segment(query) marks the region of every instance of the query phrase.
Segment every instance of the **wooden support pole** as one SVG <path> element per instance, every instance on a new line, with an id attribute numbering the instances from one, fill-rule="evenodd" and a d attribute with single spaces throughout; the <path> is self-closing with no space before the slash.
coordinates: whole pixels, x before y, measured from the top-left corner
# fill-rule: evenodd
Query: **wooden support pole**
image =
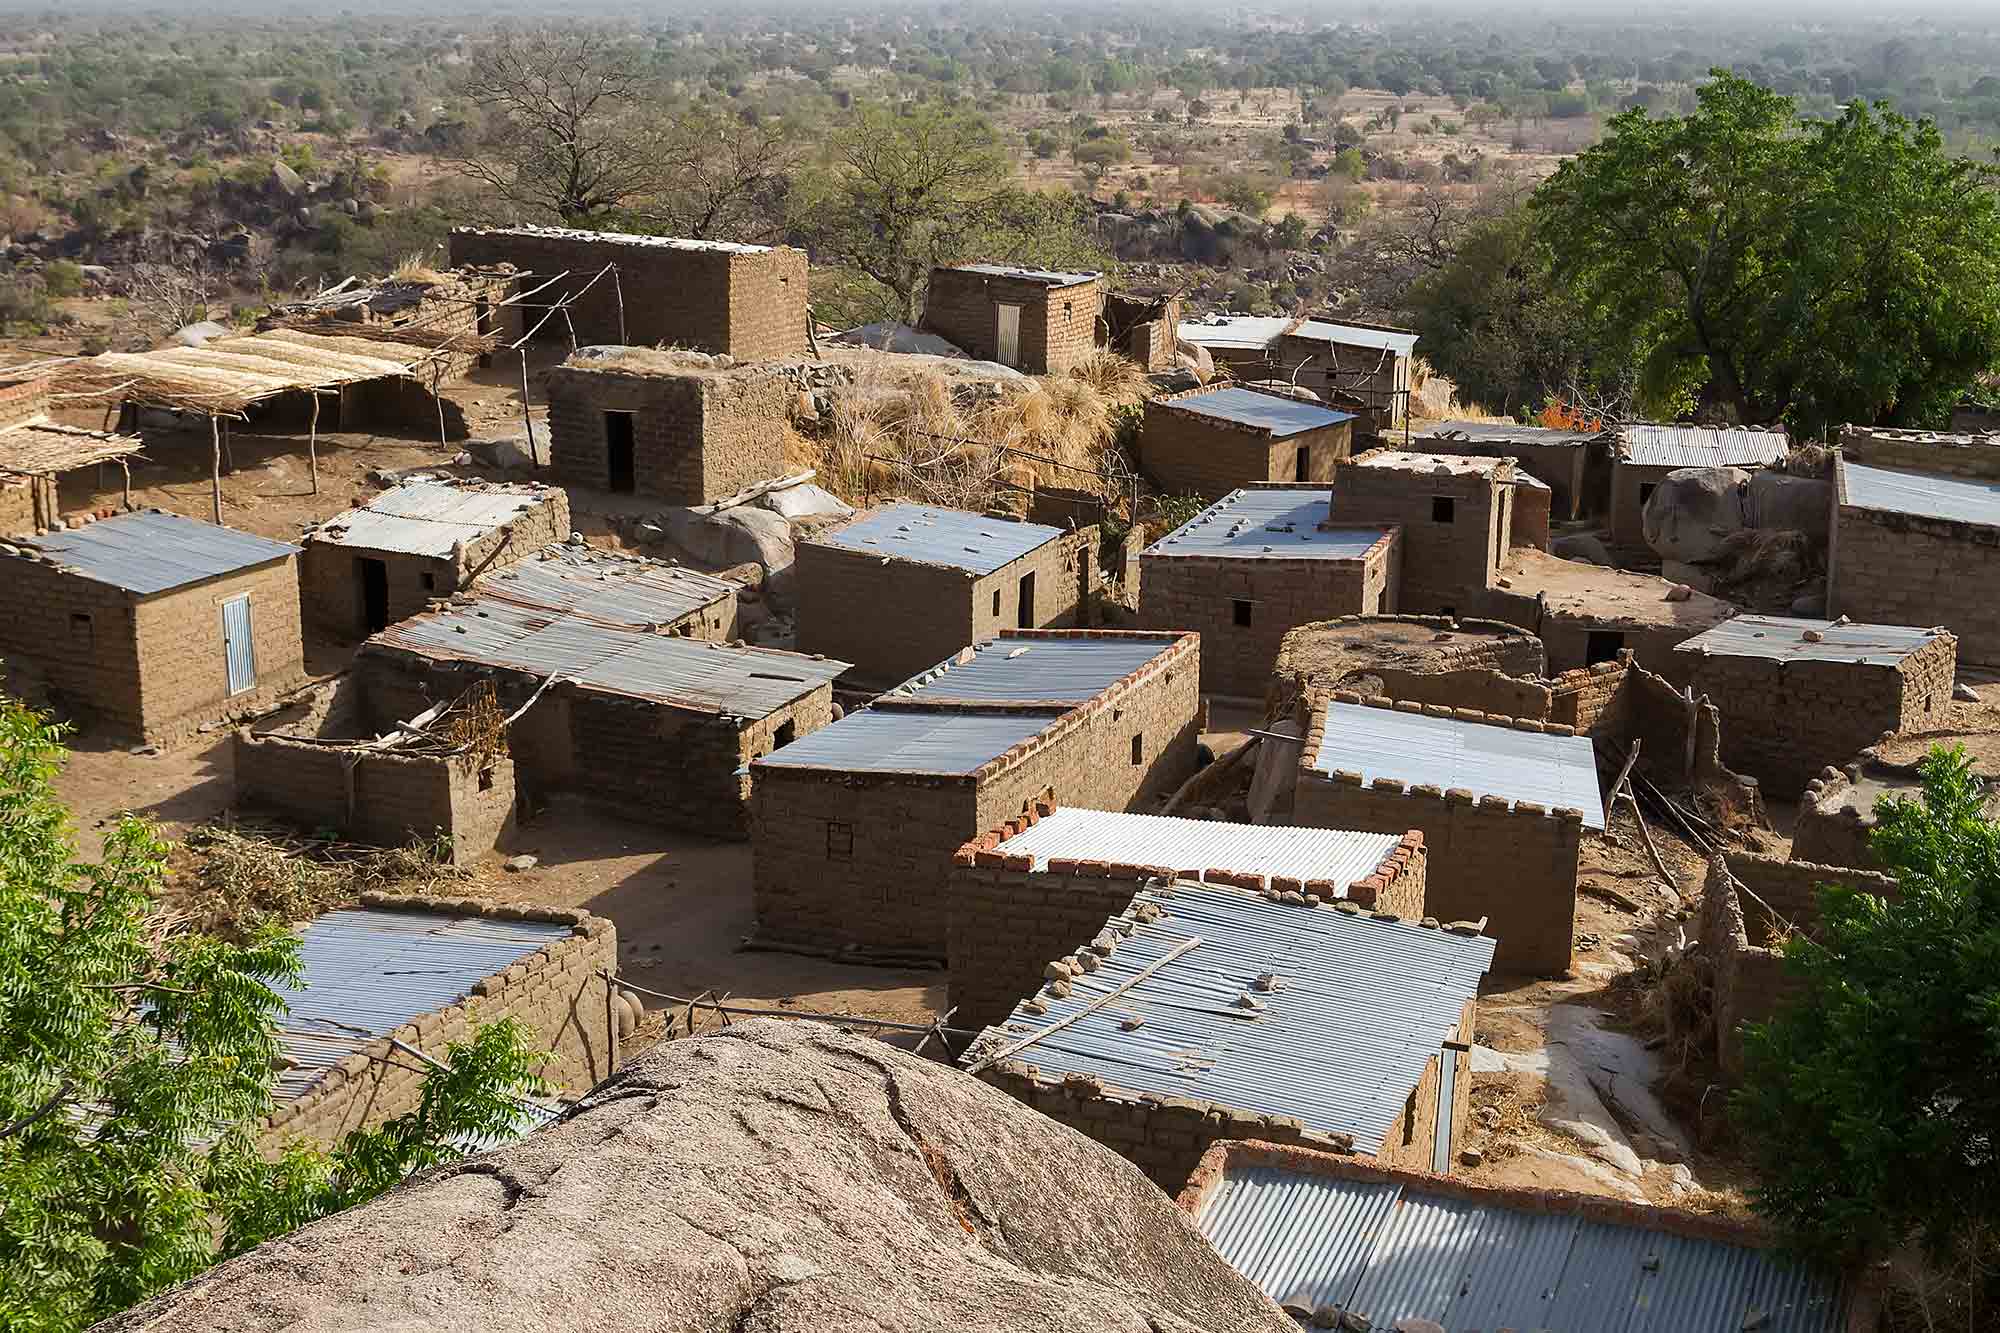
<path id="1" fill-rule="evenodd" d="M 212 497 L 214 522 L 220 525 L 222 521 L 222 493 L 220 484 L 222 449 L 219 419 L 211 413 L 210 417 L 212 444 Z"/>
<path id="2" fill-rule="evenodd" d="M 625 309 L 622 294 L 622 285 L 617 267 L 614 263 L 611 267 L 617 306 L 619 325 L 619 336 L 621 345 L 626 345 L 628 340 Z"/>
<path id="3" fill-rule="evenodd" d="M 447 434 L 445 413 L 441 393 L 442 366 L 433 370 L 433 382 L 431 388 L 437 413 L 441 448 L 449 448 L 449 443 Z"/>
<path id="4" fill-rule="evenodd" d="M 319 476 L 317 466 L 316 442 L 320 405 L 320 394 L 316 390 L 311 392 L 310 399 L 311 403 L 309 421 L 309 464 L 311 483 L 311 493 L 317 495 L 319 491 Z"/>
<path id="5" fill-rule="evenodd" d="M 227 469 L 233 475 L 234 470 L 232 434 L 229 419 L 225 417 L 222 421 L 222 447 Z"/>
<path id="6" fill-rule="evenodd" d="M 128 458 L 121 457 L 119 461 L 123 475 L 123 506 L 129 512 L 132 507 L 130 467 Z"/>
<path id="7" fill-rule="evenodd" d="M 529 394 L 528 359 L 524 346 L 520 349 L 521 363 L 521 398 L 523 414 L 532 466 L 540 467 L 532 420 L 529 409 Z"/>

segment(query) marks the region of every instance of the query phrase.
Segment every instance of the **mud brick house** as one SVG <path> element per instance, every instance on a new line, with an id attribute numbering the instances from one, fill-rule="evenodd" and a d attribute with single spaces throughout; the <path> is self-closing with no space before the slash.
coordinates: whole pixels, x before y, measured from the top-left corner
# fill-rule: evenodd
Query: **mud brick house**
<path id="1" fill-rule="evenodd" d="M 746 486 L 782 475 L 784 429 L 795 393 L 791 381 L 769 366 L 716 367 L 709 358 L 644 348 L 599 346 L 584 349 L 548 373 L 550 468 L 557 479 L 571 486 L 656 497 L 672 504 L 693 506 L 733 495 Z"/>
<path id="2" fill-rule="evenodd" d="M 1241 387 L 1196 390 L 1146 401 L 1138 449 L 1141 467 L 1163 490 L 1218 499 L 1237 487 L 1264 482 L 1330 482 L 1336 465 L 1347 458 L 1351 450 L 1354 415 L 1276 393 Z"/>
<path id="3" fill-rule="evenodd" d="M 850 660 L 861 677 L 879 685 L 904 680 L 970 644 L 991 638 L 1004 628 L 1080 627 L 1089 620 L 1097 582 L 1096 530 L 1069 532 L 1054 527 L 907 503 L 893 503 L 865 512 L 847 524 L 799 543 L 796 549 L 796 642 L 802 650 Z"/>
<path id="4" fill-rule="evenodd" d="M 563 489 L 536 485 L 519 486 L 445 480 L 413 480 L 392 487 L 363 505 L 326 520 L 304 533 L 301 575 L 305 613 L 314 629 L 339 639 L 359 639 L 420 611 L 432 600 L 455 593 L 483 573 L 502 569 L 569 536 L 569 502 Z"/>
<path id="5" fill-rule="evenodd" d="M 1398 703 L 1341 692 L 1314 714 L 1305 742 L 1292 823 L 1312 827 L 1422 833 L 1428 857 L 1426 900 L 1428 913 L 1442 919 L 1482 919 L 1498 945 L 1497 964 L 1511 972 L 1560 976 L 1571 965 L 1578 861 L 1582 830 L 1605 828 L 1593 743 L 1566 726 L 1410 702 Z"/>
<path id="6" fill-rule="evenodd" d="M 1147 295 L 1112 292 L 1106 295 L 1104 310 L 1107 346 L 1151 373 L 1173 370 L 1177 362 L 1176 332 L 1180 321 L 1180 301 L 1178 295 Z"/>
<path id="7" fill-rule="evenodd" d="M 510 1016 L 528 1028 L 532 1044 L 552 1054 L 540 1074 L 562 1093 L 580 1097 L 616 1065 L 616 1027 L 606 1023 L 615 1003 L 601 974 L 617 971 L 616 927 L 607 920 L 576 910 L 368 893 L 359 908 L 330 912 L 307 923 L 301 933 L 300 982 L 274 986 L 285 1006 L 275 1025 L 285 1063 L 278 1076 L 274 1109 L 257 1137 L 268 1153 L 300 1138 L 329 1147 L 351 1130 L 373 1127 L 419 1107 L 425 1066 L 397 1048 L 396 1041 L 441 1060 L 449 1042 L 468 1039 L 478 1025 Z"/>
<path id="8" fill-rule="evenodd" d="M 1689 660 L 1674 654 L 1677 645 L 1730 619 L 1738 610 L 1732 604 L 1660 577 L 1561 558 L 1531 547 L 1514 545 L 1490 587 L 1469 602 L 1481 615 L 1531 628 L 1544 642 L 1549 672 L 1556 673 L 1615 659 L 1620 652 L 1630 650 L 1641 665 L 1682 685 Z"/>
<path id="9" fill-rule="evenodd" d="M 1811 935 L 1818 927 L 1817 888 L 1835 883 L 1878 897 L 1893 899 L 1898 891 L 1894 880 L 1879 872 L 1730 851 L 1711 859 L 1701 904 L 1700 941 L 1715 970 L 1712 1003 L 1718 1066 L 1731 1082 L 1741 1078 L 1744 1066 L 1742 1029 L 1745 1024 L 1764 1022 L 1804 990 L 1804 984 L 1785 964 L 1782 945 L 1795 930 Z"/>
<path id="10" fill-rule="evenodd" d="M 404 620 L 364 642 L 354 668 L 371 727 L 390 726 L 436 704 L 456 699 L 476 680 L 490 680 L 506 713 L 535 702 L 509 729 L 509 745 L 521 793 L 535 802 L 565 789 L 631 819 L 728 838 L 746 832 L 747 762 L 832 721 L 831 684 L 847 663 L 718 641 L 734 629 L 734 586 L 693 571 L 571 547 L 561 547 L 477 582 L 443 609 Z"/>
<path id="11" fill-rule="evenodd" d="M 1470 614 L 1506 558 L 1514 492 L 1512 460 L 1413 453 L 1389 448 L 1367 451 L 1339 470 L 1333 483 L 1329 521 L 1338 524 L 1373 524 L 1401 527 L 1402 571 L 1394 609 L 1421 614 Z"/>
<path id="12" fill-rule="evenodd" d="M 1448 420 L 1429 428 L 1412 442 L 1410 448 L 1427 453 L 1514 458 L 1517 474 L 1527 473 L 1550 487 L 1552 517 L 1570 521 L 1605 508 L 1610 488 L 1611 460 L 1607 432 L 1523 425 L 1502 421 Z"/>
<path id="13" fill-rule="evenodd" d="M 1411 361 L 1418 334 L 1392 326 L 1346 323 L 1304 318 L 1224 315 L 1179 324 L 1179 340 L 1206 349 L 1215 363 L 1247 379 L 1272 378 L 1314 390 L 1331 402 L 1359 402 L 1367 419 L 1356 428 L 1368 436 L 1378 436 L 1405 423 L 1411 386 Z"/>
<path id="14" fill-rule="evenodd" d="M 1685 679 L 1719 707 L 1723 721 L 1722 758 L 1731 768 L 1757 778 L 1778 799 L 1790 799 L 1830 763 L 1839 762 L 1888 733 L 1923 731 L 1942 725 L 1950 705 L 1956 667 L 1956 639 L 1943 630 L 1744 615 L 1684 642 L 1674 650 L 1688 659 Z"/>
<path id="15" fill-rule="evenodd" d="M 1515 492 L 1510 505 L 1510 519 L 1507 539 L 1509 546 L 1547 551 L 1550 546 L 1552 493 L 1548 485 L 1532 475 L 1517 470 L 1514 480 Z"/>
<path id="16" fill-rule="evenodd" d="M 346 840 L 386 847 L 444 843 L 452 865 L 472 866 L 514 828 L 515 788 L 513 764 L 503 744 L 492 750 L 438 739 L 451 718 L 425 718 L 423 731 L 368 727 L 360 690 L 344 675 L 235 733 L 232 768 L 238 804 L 272 812 L 307 830 L 334 829 Z"/>
<path id="17" fill-rule="evenodd" d="M 62 475 L 115 460 L 120 463 L 141 448 L 141 441 L 133 436 L 79 428 L 55 422 L 48 414 L 54 376 L 41 375 L 0 382 L 0 537 L 27 538 L 38 532 L 61 526 L 60 484 Z M 126 490 L 129 501 L 129 471 L 125 472 Z"/>
<path id="18" fill-rule="evenodd" d="M 932 269 L 926 294 L 922 327 L 954 343 L 976 359 L 995 361 L 1034 374 L 1057 374 L 1090 358 L 1097 349 L 1106 293 L 1103 275 L 1093 272 L 1063 272 L 1020 268 L 1001 264 L 980 263 Z"/>
<path id="19" fill-rule="evenodd" d="M 1784 461 L 1790 445 L 1783 431 L 1633 423 L 1616 428 L 1609 525 L 1612 542 L 1622 548 L 1644 549 L 1643 510 L 1656 485 L 1670 473 L 1679 469 L 1721 467 L 1758 468 Z"/>
<path id="20" fill-rule="evenodd" d="M 1967 590 L 1991 588 L 2000 576 L 2000 447 L 1893 449 L 1877 445 L 1865 452 L 1849 433 L 1834 466 L 1834 517 L 1828 552 L 1828 613 L 1868 622 L 1944 626 L 1957 636 L 1961 658 L 1982 665 L 2000 664 L 2000 602 Z M 1914 455 L 1929 464 L 1929 470 L 1915 470 L 1905 461 Z M 1889 457 L 1900 467 L 1862 460 Z"/>
<path id="21" fill-rule="evenodd" d="M 1140 808 L 1178 787 L 1196 768 L 1200 715 L 1197 635 L 1093 631 L 1008 634 L 939 666 L 874 704 L 753 762 L 753 884 L 760 941 L 780 947 L 863 955 L 875 959 L 943 959 L 947 953 L 947 887 L 954 855 L 963 844 L 1044 801 L 1118 811 Z"/>
<path id="22" fill-rule="evenodd" d="M 1309 895 L 1318 902 L 1343 899 L 1414 922 L 1424 916 L 1425 859 L 1420 836 L 1247 825 L 1041 804 L 960 848 L 954 859 L 949 898 L 950 999 L 959 1026 L 981 1027 L 1004 1021 L 1019 999 L 1040 986 L 1048 960 L 1084 949 L 1099 933 L 1107 916 L 1118 916 L 1150 881 L 1176 879 Z"/>
<path id="23" fill-rule="evenodd" d="M 1453 1155 L 1444 1140 L 1430 1163 L 1405 1170 L 1289 1145 L 1222 1140 L 1209 1149 L 1177 1200 L 1222 1257 L 1304 1326 L 1351 1327 L 1345 1312 L 1365 1313 L 1368 1328 L 1591 1330 L 1673 1328 L 1688 1333 L 1730 1333 L 1752 1327 L 1771 1333 L 1867 1333 L 1878 1326 L 1872 1287 L 1802 1265 L 1780 1251 L 1776 1233 L 1753 1224 L 1608 1197 L 1537 1188 L 1498 1187 L 1445 1177 Z"/>
<path id="24" fill-rule="evenodd" d="M 0 656 L 13 668 L 36 676 L 59 711 L 85 713 L 119 734 L 161 743 L 183 739 L 207 722 L 257 712 L 305 678 L 296 547 L 157 510 L 129 512 L 0 547 Z"/>
<path id="25" fill-rule="evenodd" d="M 1139 624 L 1150 629 L 1193 629 L 1202 635 L 1203 690 L 1240 697 L 1262 697 L 1283 638 L 1293 627 L 1342 615 L 1395 612 L 1400 578 L 1401 528 L 1393 526 L 1328 527 L 1328 493 L 1324 488 L 1263 486 L 1237 490 L 1141 553 Z"/>
<path id="26" fill-rule="evenodd" d="M 536 294 L 537 303 L 570 298 L 567 322 L 552 320 L 542 329 L 546 337 L 572 336 L 584 343 L 677 346 L 746 360 L 803 355 L 807 350 L 807 261 L 804 251 L 792 248 L 531 226 L 504 228 L 456 228 L 448 238 L 453 266 L 512 264 L 526 288 L 566 275 Z"/>
<path id="27" fill-rule="evenodd" d="M 1346 900 L 1308 902 L 1306 896 L 1176 880 L 1145 887 L 1068 961 L 1054 959 L 1047 982 L 975 1042 L 960 1063 L 1031 1106 L 1120 1152 L 1169 1191 L 1186 1181 L 1211 1143 L 1229 1139 L 1270 1140 L 1360 1154 L 1388 1163 L 1430 1166 L 1437 1137 L 1466 1122 L 1477 988 L 1493 957 L 1494 942 L 1463 925 L 1447 928 L 1379 917 Z"/>
<path id="28" fill-rule="evenodd" d="M 1345 616 L 1301 625 L 1284 635 L 1267 691 L 1267 718 L 1308 717 L 1338 690 L 1515 714 L 1547 710 L 1539 697 L 1546 691 L 1544 646 L 1530 631 L 1501 622 L 1476 619 L 1386 614 Z"/>

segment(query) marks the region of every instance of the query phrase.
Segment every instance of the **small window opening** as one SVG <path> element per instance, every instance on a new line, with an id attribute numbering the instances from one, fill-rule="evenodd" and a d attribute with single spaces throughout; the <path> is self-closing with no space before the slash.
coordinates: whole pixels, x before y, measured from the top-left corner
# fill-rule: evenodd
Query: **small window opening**
<path id="1" fill-rule="evenodd" d="M 789 719 L 777 728 L 774 734 L 774 748 L 781 748 L 790 744 L 796 739 L 796 721 Z"/>
<path id="2" fill-rule="evenodd" d="M 1310 447 L 1302 446 L 1296 450 L 1295 479 L 1303 481 L 1311 479 L 1311 458 Z"/>
<path id="3" fill-rule="evenodd" d="M 422 587 L 428 592 L 436 590 L 436 577 L 434 573 L 426 571 L 421 574 Z"/>
<path id="4" fill-rule="evenodd" d="M 490 791 L 494 784 L 494 770 L 490 767 L 479 770 L 477 786 L 480 791 Z"/>
<path id="5" fill-rule="evenodd" d="M 1455 501 L 1453 497 L 1443 496 L 1433 497 L 1432 510 L 1432 520 L 1438 523 L 1449 524 L 1455 522 Z"/>
<path id="6" fill-rule="evenodd" d="M 1638 493 L 1639 503 L 1642 508 L 1646 505 L 1657 487 L 1657 483 L 1647 482 L 1639 484 Z"/>
<path id="7" fill-rule="evenodd" d="M 853 829 L 850 823 L 834 821 L 826 821 L 826 852 L 828 859 L 843 861 L 851 860 L 853 851 Z"/>
<path id="8" fill-rule="evenodd" d="M 992 615 L 997 617 L 1001 614 L 1002 604 L 1002 596 L 1000 588 L 995 588 L 992 594 Z"/>
<path id="9" fill-rule="evenodd" d="M 94 633 L 92 617 L 87 613 L 70 613 L 69 624 L 72 640 L 86 648 L 91 645 Z"/>
<path id="10" fill-rule="evenodd" d="M 1136 765 L 1143 764 L 1144 754 L 1143 733 L 1135 733 L 1131 739 L 1131 764 Z"/>
<path id="11" fill-rule="evenodd" d="M 1253 604 L 1250 600 L 1232 599 L 1233 624 L 1240 627 L 1249 627 L 1252 623 L 1252 608 Z"/>
<path id="12" fill-rule="evenodd" d="M 1586 647 L 1586 665 L 1615 660 L 1625 646 L 1623 632 L 1596 630 L 1587 632 Z"/>

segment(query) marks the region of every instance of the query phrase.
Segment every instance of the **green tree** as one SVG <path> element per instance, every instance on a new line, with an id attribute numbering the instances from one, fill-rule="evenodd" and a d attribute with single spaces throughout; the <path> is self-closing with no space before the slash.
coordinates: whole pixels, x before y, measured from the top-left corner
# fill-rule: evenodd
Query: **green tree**
<path id="1" fill-rule="evenodd" d="M 1838 121 L 1799 123 L 1789 99 L 1718 70 L 1689 116 L 1654 119 L 1638 108 L 1613 118 L 1602 141 L 1562 166 L 1533 196 L 1538 232 L 1558 261 L 1558 272 L 1605 328 L 1623 331 L 1617 353 L 1639 368 L 1640 406 L 1652 412 L 1695 395 L 1730 407 L 1744 424 L 1786 422 L 1810 437 L 1843 420 L 1918 425 L 1936 421 L 1974 377 L 2000 363 L 2000 228 L 1991 169 L 1948 155 L 1934 125 L 1855 105 Z"/>
<path id="2" fill-rule="evenodd" d="M 1803 997 L 1746 1035 L 1747 1077 L 1732 1106 L 1761 1171 L 1754 1204 L 1789 1229 L 1809 1252 L 1835 1259 L 1886 1252 L 1913 1240 L 1942 1257 L 1971 1234 L 2000 1226 L 2000 989 L 2000 827 L 1984 816 L 1985 790 L 1961 747 L 1935 748 L 1920 765 L 1923 799 L 1884 798 L 1872 847 L 1899 884 L 1895 901 L 1832 885 L 1820 888 L 1818 929 L 1791 935 L 1784 947 L 1787 969 L 1805 984 Z M 1989 1266 L 1984 1277 L 1989 1303 L 2000 1281 Z"/>
<path id="3" fill-rule="evenodd" d="M 333 1153 L 297 1144 L 275 1165 L 261 1160 L 252 1136 L 271 1107 L 281 1000 L 273 988 L 298 977 L 297 940 L 273 922 L 234 944 L 190 932 L 156 902 L 170 849 L 146 823 L 127 817 L 106 837 L 101 861 L 80 861 L 52 781 L 66 757 L 56 729 L 13 700 L 0 699 L 0 1327 L 23 1333 L 69 1333 L 198 1272 L 233 1251 L 380 1192 L 414 1169 L 450 1157 L 464 1137 L 497 1134 L 519 1117 L 516 1095 L 539 1089 L 525 1032 L 506 1020 L 449 1052 L 449 1073 L 427 1077 L 421 1109 L 377 1130 L 352 1135 Z"/>

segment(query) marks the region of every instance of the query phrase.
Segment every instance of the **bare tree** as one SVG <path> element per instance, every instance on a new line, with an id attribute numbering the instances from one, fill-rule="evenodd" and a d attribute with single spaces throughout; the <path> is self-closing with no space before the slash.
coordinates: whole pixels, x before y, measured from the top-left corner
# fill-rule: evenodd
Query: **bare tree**
<path id="1" fill-rule="evenodd" d="M 792 175 L 802 160 L 802 145 L 779 120 L 732 115 L 702 107 L 690 107 L 665 126 L 650 153 L 670 186 L 635 209 L 636 215 L 680 237 L 764 242 L 778 239 L 783 229 L 784 198 Z"/>
<path id="2" fill-rule="evenodd" d="M 206 318 L 216 285 L 198 251 L 186 257 L 165 257 L 158 261 L 134 263 L 128 278 L 130 309 L 151 336 L 160 337 Z"/>

